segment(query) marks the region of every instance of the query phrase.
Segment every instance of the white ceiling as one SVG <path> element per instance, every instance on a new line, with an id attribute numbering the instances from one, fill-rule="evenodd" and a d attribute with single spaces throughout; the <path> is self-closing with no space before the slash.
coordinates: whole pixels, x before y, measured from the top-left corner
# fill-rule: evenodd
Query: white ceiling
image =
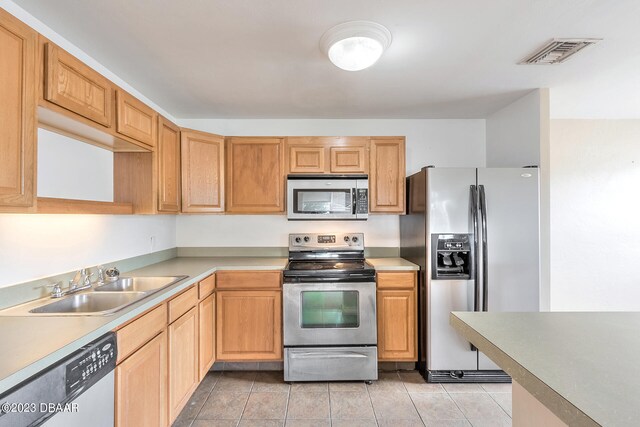
<path id="1" fill-rule="evenodd" d="M 483 118 L 538 86 L 551 88 L 553 117 L 640 117 L 640 1 L 636 0 L 315 0 L 55 0 L 14 0 L 15 2 L 90 55 L 177 118 Z M 319 49 L 320 36 L 330 27 L 349 20 L 371 20 L 385 25 L 393 34 L 393 43 L 375 67 L 359 72 L 345 72 L 332 65 Z M 603 41 L 577 54 L 568 63 L 552 66 L 520 66 L 515 63 L 553 37 L 604 37 Z"/>

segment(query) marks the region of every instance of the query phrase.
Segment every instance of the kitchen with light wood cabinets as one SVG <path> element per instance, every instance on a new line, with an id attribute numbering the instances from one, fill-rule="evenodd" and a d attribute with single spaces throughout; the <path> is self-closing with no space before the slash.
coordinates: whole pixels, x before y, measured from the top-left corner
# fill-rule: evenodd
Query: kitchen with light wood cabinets
<path id="1" fill-rule="evenodd" d="M 220 361 L 282 361 L 282 294 L 281 287 L 282 279 L 281 272 L 253 271 L 222 271 L 217 273 L 216 294 L 216 359 Z"/>
<path id="2" fill-rule="evenodd" d="M 217 135 L 185 129 L 181 130 L 182 196 L 182 212 L 189 213 L 208 213 L 223 212 L 225 208 L 224 202 L 225 198 L 225 150 L 224 137 Z"/>
<path id="3" fill-rule="evenodd" d="M 226 143 L 226 177 L 226 212 L 231 213 L 283 213 L 285 209 L 285 170 L 284 139 L 275 137 L 228 137 Z"/>
<path id="4" fill-rule="evenodd" d="M 417 361 L 417 273 L 413 272 L 380 272 L 376 274 L 377 294 L 378 338 L 378 357 L 380 361 L 406 361 L 413 362 Z"/>
<path id="5" fill-rule="evenodd" d="M 0 210 L 7 206 L 20 207 L 29 207 L 33 205 L 36 194 L 36 77 L 36 49 L 37 33 L 17 19 L 0 9 L 0 65 L 0 142 Z"/>

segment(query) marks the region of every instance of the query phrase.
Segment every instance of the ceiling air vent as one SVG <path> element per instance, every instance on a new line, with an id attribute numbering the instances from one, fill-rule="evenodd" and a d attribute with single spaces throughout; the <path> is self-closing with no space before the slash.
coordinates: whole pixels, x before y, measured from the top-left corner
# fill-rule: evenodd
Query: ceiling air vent
<path id="1" fill-rule="evenodd" d="M 548 43 L 531 55 L 521 60 L 518 64 L 531 64 L 548 65 L 562 63 L 581 50 L 588 46 L 602 40 L 590 38 L 588 39 L 553 39 Z"/>

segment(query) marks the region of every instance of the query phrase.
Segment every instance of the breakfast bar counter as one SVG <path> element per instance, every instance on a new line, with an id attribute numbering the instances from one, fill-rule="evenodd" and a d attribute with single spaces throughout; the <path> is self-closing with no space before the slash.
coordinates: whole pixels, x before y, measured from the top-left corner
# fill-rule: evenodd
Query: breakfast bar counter
<path id="1" fill-rule="evenodd" d="M 640 380 L 640 358 L 640 313 L 620 312 L 575 312 L 505 313 L 452 312 L 449 322 L 460 334 L 477 347 L 510 375 L 513 380 L 513 426 L 553 425 L 588 426 L 626 426 L 637 425 L 640 419 Z"/>

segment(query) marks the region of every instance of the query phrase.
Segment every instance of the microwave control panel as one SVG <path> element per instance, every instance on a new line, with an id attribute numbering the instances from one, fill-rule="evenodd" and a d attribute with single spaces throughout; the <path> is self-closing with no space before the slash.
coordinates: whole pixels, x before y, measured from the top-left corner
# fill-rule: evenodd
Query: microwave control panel
<path id="1" fill-rule="evenodd" d="M 362 189 L 358 188 L 356 191 L 356 214 L 364 214 L 368 213 L 368 189 Z"/>

